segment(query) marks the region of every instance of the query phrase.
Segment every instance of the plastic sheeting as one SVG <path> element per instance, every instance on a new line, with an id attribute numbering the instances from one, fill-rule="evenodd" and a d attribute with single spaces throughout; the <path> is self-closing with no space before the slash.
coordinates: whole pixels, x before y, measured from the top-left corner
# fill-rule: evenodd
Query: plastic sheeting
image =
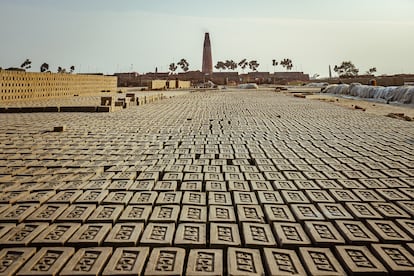
<path id="1" fill-rule="evenodd" d="M 330 85 L 323 90 L 323 93 L 337 94 L 363 98 L 370 98 L 380 100 L 384 100 L 388 102 L 395 102 L 405 104 L 414 104 L 414 86 L 392 86 L 388 87 L 363 85 L 358 83 L 354 83 L 350 85 L 346 84 Z"/>
<path id="2" fill-rule="evenodd" d="M 238 88 L 243 89 L 258 89 L 258 85 L 255 83 L 248 83 L 244 84 L 240 84 L 238 87 Z"/>

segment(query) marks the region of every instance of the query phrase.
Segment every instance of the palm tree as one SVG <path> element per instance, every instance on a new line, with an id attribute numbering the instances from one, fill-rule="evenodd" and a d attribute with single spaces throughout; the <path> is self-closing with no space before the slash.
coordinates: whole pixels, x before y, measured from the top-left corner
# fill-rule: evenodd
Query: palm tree
<path id="1" fill-rule="evenodd" d="M 277 59 L 273 59 L 272 62 L 272 64 L 274 68 L 274 74 L 275 72 L 275 68 L 279 63 L 275 60 Z"/>
<path id="2" fill-rule="evenodd" d="M 75 67 L 73 64 L 70 68 L 70 73 L 73 73 L 75 69 Z"/>
<path id="3" fill-rule="evenodd" d="M 57 70 L 57 73 L 66 73 L 66 69 L 59 66 Z"/>
<path id="4" fill-rule="evenodd" d="M 280 60 L 280 64 L 288 70 L 291 70 L 293 67 L 292 60 L 291 60 L 287 58 L 283 59 L 281 62 Z"/>
<path id="5" fill-rule="evenodd" d="M 176 64 L 179 65 L 184 72 L 187 72 L 189 69 L 189 64 L 187 60 L 183 58 Z"/>
<path id="6" fill-rule="evenodd" d="M 248 64 L 247 59 L 243 58 L 245 59 L 243 59 L 238 63 L 238 67 L 239 65 L 242 69 L 244 74 L 244 69 L 246 68 Z"/>
<path id="7" fill-rule="evenodd" d="M 20 67 L 23 69 L 29 69 L 31 68 L 31 64 L 32 62 L 28 59 L 26 59 L 21 65 Z"/>
<path id="8" fill-rule="evenodd" d="M 178 67 L 177 66 L 175 63 L 171 63 L 169 66 L 169 69 L 172 75 L 175 71 L 176 71 Z"/>
<path id="9" fill-rule="evenodd" d="M 257 71 L 257 67 L 258 68 L 260 64 L 255 60 L 251 60 L 248 64 L 250 69 L 253 71 Z"/>
<path id="10" fill-rule="evenodd" d="M 45 72 L 49 70 L 49 65 L 47 63 L 43 63 L 40 68 L 40 72 Z"/>
<path id="11" fill-rule="evenodd" d="M 215 64 L 215 68 L 220 70 L 220 73 L 222 69 L 226 69 L 226 66 L 224 62 L 222 61 L 218 61 L 216 65 Z"/>

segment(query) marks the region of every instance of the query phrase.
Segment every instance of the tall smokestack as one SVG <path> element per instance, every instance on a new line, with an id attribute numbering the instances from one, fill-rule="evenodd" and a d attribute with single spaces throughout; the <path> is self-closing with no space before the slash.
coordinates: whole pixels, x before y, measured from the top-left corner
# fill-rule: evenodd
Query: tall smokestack
<path id="1" fill-rule="evenodd" d="M 210 42 L 209 33 L 205 33 L 203 51 L 202 71 L 205 74 L 212 74 L 213 70 L 212 57 L 211 50 L 211 46 Z"/>

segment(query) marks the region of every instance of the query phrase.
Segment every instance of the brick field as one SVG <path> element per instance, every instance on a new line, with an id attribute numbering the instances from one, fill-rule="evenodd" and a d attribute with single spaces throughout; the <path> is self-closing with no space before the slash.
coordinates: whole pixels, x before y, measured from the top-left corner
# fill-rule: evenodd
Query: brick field
<path id="1" fill-rule="evenodd" d="M 190 93 L 169 99 L 112 113 L 54 113 L 0 114 L 0 275 L 282 275 L 376 275 L 399 274 L 414 275 L 414 123 L 370 114 L 325 103 L 262 91 L 228 91 L 218 92 Z"/>

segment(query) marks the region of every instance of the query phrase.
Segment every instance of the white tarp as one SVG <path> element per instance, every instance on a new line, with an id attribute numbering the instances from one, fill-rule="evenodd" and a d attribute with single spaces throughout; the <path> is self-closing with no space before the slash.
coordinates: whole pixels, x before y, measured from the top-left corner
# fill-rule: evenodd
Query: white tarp
<path id="1" fill-rule="evenodd" d="M 323 90 L 324 93 L 337 94 L 346 95 L 363 98 L 381 99 L 390 102 L 395 102 L 405 104 L 414 104 L 414 86 L 392 86 L 388 87 L 378 86 L 374 86 L 362 85 L 358 83 L 354 83 L 350 85 L 346 84 L 330 85 Z"/>

